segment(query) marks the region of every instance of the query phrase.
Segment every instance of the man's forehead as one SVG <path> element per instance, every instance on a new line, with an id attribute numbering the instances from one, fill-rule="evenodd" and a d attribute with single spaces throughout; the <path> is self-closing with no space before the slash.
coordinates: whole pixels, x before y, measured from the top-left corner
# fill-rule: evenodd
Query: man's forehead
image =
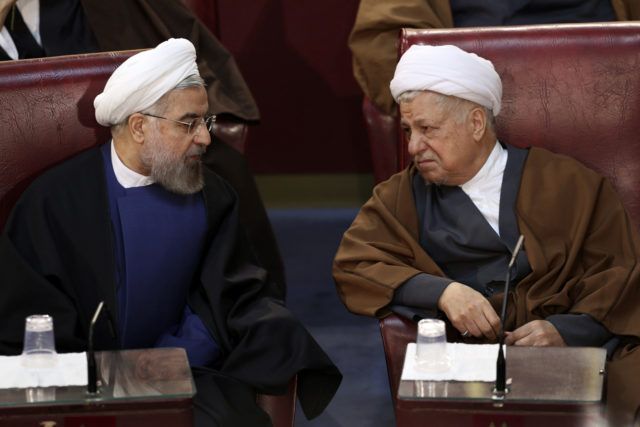
<path id="1" fill-rule="evenodd" d="M 168 102 L 169 111 L 171 110 L 186 117 L 196 117 L 204 115 L 208 110 L 208 99 L 206 91 L 203 87 L 191 87 L 172 91 L 169 95 Z"/>
<path id="2" fill-rule="evenodd" d="M 443 113 L 436 103 L 434 99 L 418 99 L 421 95 L 415 98 L 411 101 L 412 102 L 400 104 L 400 115 L 401 123 L 414 123 L 418 124 L 426 122 L 434 122 L 442 119 Z"/>

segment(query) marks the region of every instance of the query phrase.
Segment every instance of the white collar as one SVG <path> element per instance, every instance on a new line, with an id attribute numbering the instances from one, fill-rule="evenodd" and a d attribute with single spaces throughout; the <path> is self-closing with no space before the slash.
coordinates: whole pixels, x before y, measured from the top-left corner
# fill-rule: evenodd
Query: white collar
<path id="1" fill-rule="evenodd" d="M 115 176 L 119 183 L 125 188 L 140 187 L 149 185 L 154 183 L 154 181 L 151 177 L 140 174 L 128 168 L 120 159 L 116 152 L 113 140 L 111 140 L 111 161 Z"/>
<path id="2" fill-rule="evenodd" d="M 507 161 L 508 153 L 497 140 L 492 151 L 482 167 L 472 179 L 460 186 L 462 190 L 466 193 L 493 229 L 499 236 L 499 219 L 500 199 L 503 176 Z"/>
<path id="3" fill-rule="evenodd" d="M 478 189 L 484 187 L 489 182 L 495 181 L 498 178 L 502 179 L 508 156 L 507 152 L 497 140 L 495 145 L 484 164 L 474 177 L 460 186 L 466 193 L 473 193 Z"/>

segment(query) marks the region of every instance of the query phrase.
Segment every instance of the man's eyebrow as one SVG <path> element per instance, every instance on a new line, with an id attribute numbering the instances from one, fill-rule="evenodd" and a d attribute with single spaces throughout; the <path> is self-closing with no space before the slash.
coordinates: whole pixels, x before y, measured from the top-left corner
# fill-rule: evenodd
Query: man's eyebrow
<path id="1" fill-rule="evenodd" d="M 194 119 L 196 119 L 201 117 L 203 116 L 195 113 L 193 113 L 189 112 L 182 115 L 179 120 Z"/>
<path id="2" fill-rule="evenodd" d="M 404 126 L 410 126 L 412 123 L 418 126 L 424 125 L 427 120 L 427 119 L 423 117 L 419 117 L 412 120 L 405 120 L 401 119 L 400 124 Z"/>

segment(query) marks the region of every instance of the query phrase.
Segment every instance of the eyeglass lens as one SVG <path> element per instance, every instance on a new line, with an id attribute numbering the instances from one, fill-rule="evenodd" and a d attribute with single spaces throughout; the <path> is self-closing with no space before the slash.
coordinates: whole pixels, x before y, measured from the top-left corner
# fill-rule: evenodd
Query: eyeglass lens
<path id="1" fill-rule="evenodd" d="M 205 125 L 206 125 L 208 131 L 211 131 L 216 117 L 214 116 L 207 116 L 209 117 L 204 117 L 196 124 L 197 120 L 190 123 L 189 129 L 188 131 L 190 134 L 197 135 L 200 131 L 204 124 Z M 193 134 L 191 131 L 193 128 Z"/>

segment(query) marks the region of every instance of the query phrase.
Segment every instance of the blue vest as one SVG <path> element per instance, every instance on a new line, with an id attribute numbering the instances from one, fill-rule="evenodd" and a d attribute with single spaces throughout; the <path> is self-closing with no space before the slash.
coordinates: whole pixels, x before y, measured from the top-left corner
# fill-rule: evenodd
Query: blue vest
<path id="1" fill-rule="evenodd" d="M 119 184 L 112 168 L 110 144 L 105 144 L 102 149 L 108 189 L 117 271 L 118 320 L 121 348 L 144 348 L 169 345 L 186 347 L 191 364 L 196 363 L 189 351 L 189 343 L 179 342 L 185 337 L 191 341 L 194 336 L 202 338 L 217 347 L 199 318 L 190 311 L 186 303 L 190 286 L 196 281 L 204 246 L 207 224 L 206 211 L 202 192 L 189 195 L 180 195 L 169 192 L 157 184 L 126 189 Z"/>

